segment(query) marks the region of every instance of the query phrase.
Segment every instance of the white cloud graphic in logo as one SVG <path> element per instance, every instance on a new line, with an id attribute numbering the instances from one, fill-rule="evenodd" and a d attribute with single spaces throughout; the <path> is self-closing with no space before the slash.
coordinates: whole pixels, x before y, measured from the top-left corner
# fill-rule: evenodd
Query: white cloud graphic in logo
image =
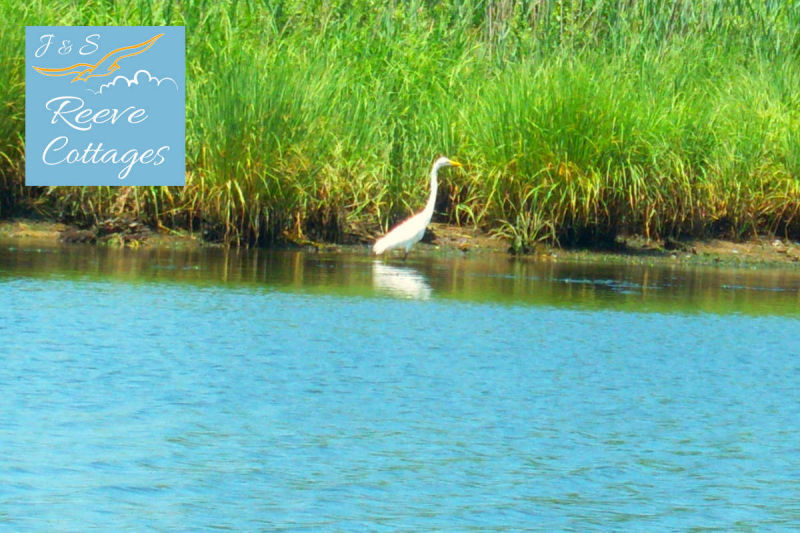
<path id="1" fill-rule="evenodd" d="M 96 95 L 101 95 L 104 89 L 114 87 L 121 81 L 125 82 L 129 88 L 134 85 L 141 86 L 153 85 L 159 88 L 163 82 L 169 82 L 173 85 L 176 91 L 178 91 L 178 86 L 174 79 L 169 77 L 165 77 L 159 78 L 151 74 L 146 70 L 138 70 L 131 78 L 121 75 L 116 76 L 112 81 L 101 85 L 97 90 L 86 89 Z M 141 75 L 146 75 L 146 79 L 140 76 Z M 124 85 L 120 87 L 126 87 Z"/>

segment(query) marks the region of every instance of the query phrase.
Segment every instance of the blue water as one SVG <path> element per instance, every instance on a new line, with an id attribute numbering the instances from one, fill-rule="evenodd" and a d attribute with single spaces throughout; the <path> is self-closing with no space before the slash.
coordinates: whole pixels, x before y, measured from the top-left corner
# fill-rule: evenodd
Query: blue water
<path id="1" fill-rule="evenodd" d="M 36 273 L 25 260 L 0 258 L 0 408 L 0 529 L 56 531 L 118 530 L 501 531 L 538 530 L 673 530 L 695 528 L 758 530 L 800 528 L 800 399 L 800 320 L 796 314 L 635 310 L 596 303 L 598 293 L 613 301 L 599 279 L 591 306 L 455 298 L 434 280 L 447 262 L 419 269 L 416 289 L 408 271 L 402 295 L 380 285 L 348 291 L 333 283 L 327 292 L 285 282 L 293 272 L 264 275 L 262 283 L 228 283 L 215 274 L 201 283 L 169 278 L 159 266 L 134 279 L 108 272 L 88 276 L 73 264 Z M 323 268 L 361 272 L 349 279 L 368 279 L 372 263 L 342 258 Z"/>

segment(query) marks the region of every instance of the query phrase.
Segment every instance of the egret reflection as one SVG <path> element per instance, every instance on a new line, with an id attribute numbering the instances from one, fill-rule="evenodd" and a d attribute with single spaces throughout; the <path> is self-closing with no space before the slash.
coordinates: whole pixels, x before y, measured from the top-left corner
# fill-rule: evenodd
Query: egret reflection
<path id="1" fill-rule="evenodd" d="M 412 299 L 419 299 L 423 300 L 431 298 L 432 289 L 422 274 L 413 268 L 407 267 L 392 266 L 377 260 L 373 262 L 373 285 L 376 290 L 394 296 Z"/>

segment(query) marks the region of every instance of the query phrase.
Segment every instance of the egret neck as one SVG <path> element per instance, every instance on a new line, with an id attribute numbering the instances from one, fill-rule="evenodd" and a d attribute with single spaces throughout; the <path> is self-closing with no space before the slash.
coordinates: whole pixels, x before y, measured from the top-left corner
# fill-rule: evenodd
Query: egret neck
<path id="1" fill-rule="evenodd" d="M 437 176 L 440 166 L 437 165 L 432 168 L 430 176 L 430 191 L 428 200 L 423 211 L 425 219 L 430 220 L 433 214 L 435 206 L 438 187 L 438 176 Z"/>

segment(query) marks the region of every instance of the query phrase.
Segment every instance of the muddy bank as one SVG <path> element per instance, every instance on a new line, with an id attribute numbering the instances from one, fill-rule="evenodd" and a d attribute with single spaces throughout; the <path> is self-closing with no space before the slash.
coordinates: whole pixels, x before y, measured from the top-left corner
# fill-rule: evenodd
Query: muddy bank
<path id="1" fill-rule="evenodd" d="M 613 246 L 602 249 L 566 249 L 543 245 L 537 247 L 533 253 L 526 257 L 532 260 L 633 263 L 643 264 L 668 262 L 736 266 L 780 265 L 800 268 L 800 243 L 785 239 L 764 236 L 740 242 L 719 239 L 647 240 L 638 236 L 620 237 Z M 167 228 L 152 228 L 126 217 L 103 221 L 88 229 L 56 222 L 21 219 L 0 221 L 0 244 L 22 243 L 48 245 L 82 243 L 133 248 L 144 247 L 191 248 L 223 245 L 205 240 L 200 235 Z M 469 255 L 500 254 L 509 255 L 509 243 L 504 239 L 477 229 L 432 223 L 422 242 L 415 247 L 411 254 L 444 255 Z M 327 252 L 368 253 L 368 243 L 342 246 L 303 240 L 288 241 L 285 247 Z"/>
<path id="2" fill-rule="evenodd" d="M 44 245 L 92 244 L 136 248 L 143 246 L 186 248 L 214 245 L 188 233 L 164 228 L 151 228 L 131 218 L 122 217 L 103 221 L 89 228 L 55 222 L 25 219 L 0 220 L 0 242 L 6 243 L 21 242 Z"/>

